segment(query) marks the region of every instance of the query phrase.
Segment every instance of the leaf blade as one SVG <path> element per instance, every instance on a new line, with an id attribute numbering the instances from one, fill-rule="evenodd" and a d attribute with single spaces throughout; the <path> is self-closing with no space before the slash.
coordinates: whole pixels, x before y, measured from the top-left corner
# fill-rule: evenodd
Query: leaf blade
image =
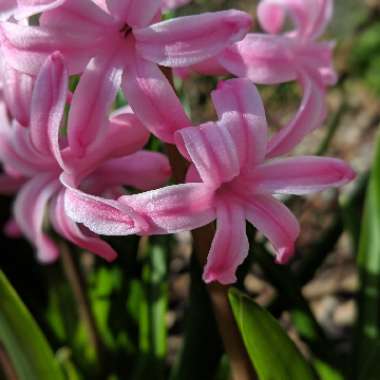
<path id="1" fill-rule="evenodd" d="M 260 380 L 290 379 L 316 380 L 315 374 L 312 368 L 274 318 L 266 310 L 262 308 L 252 300 L 236 289 L 231 288 L 229 292 L 229 297 L 231 306 L 245 345 L 253 365 L 259 376 Z"/>
<path id="2" fill-rule="evenodd" d="M 64 378 L 58 363 L 46 340 L 38 326 L 2 271 L 0 271 L 0 340 L 4 346 L 17 373 L 19 380 L 47 380 L 52 379 L 63 380 Z"/>
<path id="3" fill-rule="evenodd" d="M 373 356 L 378 356 L 380 341 L 380 238 L 379 234 L 380 224 L 380 136 L 378 140 L 366 196 L 364 212 L 360 234 L 359 251 L 357 259 L 360 277 L 360 288 L 358 301 L 359 311 L 358 322 L 357 326 L 354 358 L 356 359 L 356 377 L 358 378 L 363 369 L 367 367 L 369 358 Z"/>

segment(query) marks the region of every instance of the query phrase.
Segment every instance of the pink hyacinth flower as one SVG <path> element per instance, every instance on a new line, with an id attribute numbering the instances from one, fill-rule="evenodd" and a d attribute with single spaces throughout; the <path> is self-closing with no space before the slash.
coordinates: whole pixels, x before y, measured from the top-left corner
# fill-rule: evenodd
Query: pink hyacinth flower
<path id="1" fill-rule="evenodd" d="M 78 157 L 85 154 L 84 148 L 106 121 L 105 116 L 120 85 L 133 109 L 144 124 L 163 141 L 173 143 L 175 130 L 191 125 L 168 81 L 156 64 L 171 67 L 182 67 L 191 65 L 217 55 L 231 44 L 242 39 L 251 27 L 251 18 L 247 13 L 233 10 L 177 18 L 157 23 L 161 10 L 161 0 L 109 0 L 96 3 L 90 0 L 66 0 L 61 6 L 43 13 L 38 27 L 23 26 L 10 23 L 2 23 L 0 33 L 0 44 L 9 64 L 15 68 L 26 73 L 35 74 L 48 54 L 55 50 L 61 50 L 70 73 L 84 72 L 76 92 L 73 97 L 68 138 L 71 149 Z M 93 107 L 95 111 L 92 116 L 96 123 L 84 118 L 83 107 Z"/>
<path id="2" fill-rule="evenodd" d="M 65 139 L 60 134 L 61 124 L 67 97 L 68 75 L 64 65 L 62 56 L 58 53 L 53 53 L 44 63 L 36 81 L 32 97 L 30 126 L 24 129 L 15 120 L 11 125 L 7 123 L 3 114 L 0 133 L 0 157 L 6 174 L 0 180 L 0 192 L 5 193 L 18 189 L 14 207 L 15 221 L 25 236 L 36 246 L 38 260 L 48 264 L 58 257 L 58 248 L 43 230 L 43 224 L 46 211 L 49 210 L 49 220 L 56 231 L 71 242 L 104 258 L 109 261 L 116 257 L 116 253 L 108 244 L 86 228 L 75 224 L 65 213 L 63 203 L 65 189 L 58 178 L 64 173 L 75 186 L 83 185 L 84 190 L 98 195 L 109 194 L 122 194 L 121 185 L 131 185 L 143 190 L 155 188 L 166 182 L 170 174 L 170 168 L 167 158 L 160 154 L 140 150 L 149 138 L 149 133 L 133 114 L 121 112 L 111 117 L 101 133 L 88 142 L 86 158 L 79 159 L 73 154 Z M 124 220 L 129 220 L 136 233 L 140 231 L 133 219 L 124 215 Z M 106 201 L 112 204 L 112 198 Z"/>
<path id="3" fill-rule="evenodd" d="M 302 88 L 303 95 L 301 104 L 295 116 L 272 139 L 269 144 L 269 155 L 274 156 L 288 153 L 308 134 L 321 125 L 326 116 L 325 93 L 326 86 L 336 83 L 336 74 L 332 66 L 332 49 L 334 44 L 330 42 L 317 42 L 316 40 L 324 31 L 332 15 L 332 0 L 263 0 L 259 3 L 258 10 L 259 21 L 264 30 L 271 34 L 257 33 L 250 33 L 242 40 L 230 46 L 215 58 L 210 59 L 193 66 L 192 70 L 200 73 L 215 75 L 230 73 L 238 77 L 246 77 L 258 84 L 277 84 L 297 80 Z M 286 12 L 290 15 L 295 27 L 293 31 L 287 33 L 279 34 L 284 24 Z M 186 68 L 176 72 L 183 77 L 190 75 Z"/>
<path id="4" fill-rule="evenodd" d="M 293 255 L 295 241 L 299 233 L 299 225 L 294 216 L 273 194 L 304 194 L 342 185 L 353 179 L 355 175 L 352 169 L 342 161 L 337 159 L 309 156 L 271 160 L 266 162 L 268 142 L 266 117 L 260 97 L 254 85 L 247 79 L 236 79 L 222 83 L 213 94 L 213 99 L 220 121 L 206 123 L 196 127 L 189 127 L 176 132 L 177 145 L 181 152 L 192 164 L 189 169 L 187 183 L 163 188 L 139 194 L 120 197 L 106 212 L 102 198 L 90 196 L 73 188 L 67 191 L 65 201 L 66 212 L 78 223 L 83 223 L 96 233 L 121 234 L 129 231 L 121 217 L 117 223 L 114 216 L 122 214 L 125 207 L 131 208 L 149 225 L 146 234 L 162 234 L 194 229 L 209 223 L 216 219 L 217 227 L 208 258 L 203 277 L 206 282 L 218 281 L 224 284 L 235 282 L 235 270 L 248 254 L 248 242 L 246 232 L 246 219 L 266 236 L 276 250 L 277 262 L 284 263 Z"/>

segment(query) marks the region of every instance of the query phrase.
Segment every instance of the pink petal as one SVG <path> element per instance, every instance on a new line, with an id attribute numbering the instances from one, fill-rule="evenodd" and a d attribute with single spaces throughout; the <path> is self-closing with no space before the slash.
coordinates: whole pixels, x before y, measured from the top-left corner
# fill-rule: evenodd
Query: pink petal
<path id="1" fill-rule="evenodd" d="M 192 65 L 214 56 L 233 43 L 242 39 L 251 27 L 251 17 L 244 12 L 233 10 L 224 11 L 176 18 L 155 24 L 143 29 L 135 30 L 134 33 L 137 43 L 137 50 L 145 58 L 164 66 L 175 67 L 182 67 Z"/>
<path id="2" fill-rule="evenodd" d="M 258 4 L 257 11 L 257 16 L 263 29 L 267 32 L 272 34 L 276 34 L 280 32 L 283 26 L 285 19 L 285 13 L 283 7 L 276 2 L 266 1 L 262 1 Z"/>
<path id="3" fill-rule="evenodd" d="M 107 0 L 92 0 L 93 4 L 94 3 L 101 9 L 105 12 L 109 14 L 110 14 L 110 12 L 107 5 Z"/>
<path id="4" fill-rule="evenodd" d="M 185 156 L 189 157 L 196 167 L 202 180 L 216 189 L 224 182 L 228 182 L 238 175 L 240 171 L 239 157 L 235 143 L 228 129 L 211 122 L 196 127 L 190 127 L 177 132 L 176 137 L 177 145 L 181 151 L 185 153 Z"/>
<path id="5" fill-rule="evenodd" d="M 194 229 L 209 223 L 215 218 L 215 214 L 213 206 L 213 190 L 202 184 L 182 184 L 167 187 L 142 193 L 136 195 L 122 196 L 119 201 L 131 207 L 149 222 L 149 229 L 144 233 L 149 234 L 161 234 L 172 233 Z"/>
<path id="6" fill-rule="evenodd" d="M 193 183 L 202 182 L 202 180 L 194 164 L 190 164 L 186 174 L 185 182 L 188 183 Z"/>
<path id="7" fill-rule="evenodd" d="M 321 157 L 305 156 L 276 160 L 256 167 L 253 173 L 253 178 L 254 186 L 257 192 L 285 193 L 290 194 L 306 194 L 312 192 L 320 191 L 332 187 L 338 187 L 343 185 L 355 178 L 355 174 L 348 164 L 338 159 Z"/>
<path id="8" fill-rule="evenodd" d="M 30 132 L 30 128 L 25 128 L 15 124 L 12 129 L 12 136 L 11 141 L 15 154 L 22 158 L 22 160 L 28 164 L 27 167 L 37 174 L 42 171 L 47 172 L 52 172 L 56 173 L 58 168 L 57 164 L 52 156 L 47 156 L 43 154 L 36 150 L 34 146 L 31 142 Z M 6 163 L 12 164 L 10 161 Z"/>
<path id="9" fill-rule="evenodd" d="M 224 113 L 222 120 L 218 122 L 219 128 L 227 130 L 234 141 L 235 150 L 239 160 L 240 172 L 244 172 L 255 165 L 263 161 L 266 153 L 267 143 L 267 124 L 265 119 L 251 114 L 243 114 L 236 112 Z"/>
<path id="10" fill-rule="evenodd" d="M 171 174 L 171 170 L 169 162 L 166 156 L 160 153 L 147 151 L 140 151 L 131 155 L 117 159 L 107 161 L 96 169 L 86 180 L 86 184 L 92 193 L 101 194 L 109 188 L 117 186 L 131 186 L 144 191 L 157 188 L 167 182 Z"/>
<path id="11" fill-rule="evenodd" d="M 160 0 L 107 0 L 107 4 L 110 11 L 113 16 L 118 20 L 125 22 L 132 27 L 144 27 L 148 25 L 153 19 L 159 11 L 161 6 Z"/>
<path id="12" fill-rule="evenodd" d="M 98 234 L 107 235 L 129 235 L 144 232 L 148 227 L 146 221 L 129 207 L 121 202 L 115 201 L 87 194 L 70 186 L 63 176 L 61 179 L 66 187 L 64 202 L 65 210 L 66 214 L 74 221 L 83 224 L 92 231 Z"/>
<path id="13" fill-rule="evenodd" d="M 331 20 L 333 15 L 333 10 L 334 4 L 332 0 L 317 0 L 319 8 L 317 15 L 314 19 L 314 24 L 309 33 L 310 37 L 311 38 L 315 39 L 322 35 L 325 31 L 328 24 Z"/>
<path id="14" fill-rule="evenodd" d="M 251 197 L 245 204 L 245 209 L 246 217 L 250 223 L 260 231 L 271 243 L 276 251 L 276 261 L 279 263 L 286 263 L 290 258 L 294 251 L 294 244 L 299 234 L 299 225 L 297 220 L 287 207 L 273 197 L 266 195 L 258 195 L 258 194 Z"/>
<path id="15" fill-rule="evenodd" d="M 83 35 L 88 34 L 92 34 L 94 40 L 102 39 L 102 35 L 107 38 L 110 33 L 115 33 L 115 22 L 111 16 L 106 12 L 93 0 L 65 0 L 63 4 L 58 8 L 42 14 L 39 21 L 39 25 L 57 30 L 69 30 L 72 32 L 77 34 L 78 38 L 83 38 Z M 112 40 L 108 37 L 108 47 Z"/>
<path id="16" fill-rule="evenodd" d="M 3 60 L 1 63 L 1 79 L 3 83 L 3 92 L 5 100 L 10 113 L 21 125 L 28 126 L 29 122 L 31 102 L 32 92 L 34 81 L 33 77 L 22 73 L 12 68 Z"/>
<path id="17" fill-rule="evenodd" d="M 7 168 L 7 172 L 10 169 L 26 177 L 31 177 L 43 171 L 49 171 L 53 168 L 52 161 L 45 157 L 47 156 L 39 155 L 30 142 L 29 129 L 22 127 L 16 124 L 8 130 L 10 131 L 2 130 L 0 136 L 0 155 L 3 165 Z"/>
<path id="18" fill-rule="evenodd" d="M 278 33 L 282 27 L 284 22 L 285 12 L 288 12 L 294 23 L 296 30 L 296 36 L 303 38 L 316 39 L 323 33 L 332 16 L 333 8 L 333 4 L 332 0 L 262 0 L 258 7 L 258 17 L 262 28 L 270 33 Z"/>
<path id="19" fill-rule="evenodd" d="M 37 75 L 35 86 L 32 97 L 31 113 L 30 134 L 32 143 L 39 152 L 46 155 L 52 155 L 51 141 L 49 136 L 57 136 L 56 139 L 58 139 L 60 127 L 64 112 L 68 89 L 68 74 L 63 63 L 63 58 L 58 51 L 49 56 L 45 63 L 44 63 L 38 76 Z"/>
<path id="20" fill-rule="evenodd" d="M 9 19 L 14 13 L 17 9 L 16 1 L 14 0 L 2 0 L 0 6 L 0 21 L 5 21 Z"/>
<path id="21" fill-rule="evenodd" d="M 84 156 L 89 145 L 99 136 L 104 135 L 107 122 L 108 115 L 121 83 L 122 70 L 122 63 L 120 54 L 115 51 L 110 51 L 101 56 L 93 58 L 82 75 L 76 90 L 73 96 L 68 121 L 68 139 L 69 145 L 74 155 L 80 157 Z"/>
<path id="22" fill-rule="evenodd" d="M 60 6 L 66 1 L 64 0 L 17 0 L 18 7 L 15 13 L 16 18 L 19 19 L 26 18 L 36 14 L 41 13 Z"/>
<path id="23" fill-rule="evenodd" d="M 109 159 L 126 156 L 136 152 L 142 148 L 147 142 L 149 138 L 149 133 L 139 121 L 134 114 L 128 113 L 114 113 L 109 122 L 102 136 L 97 136 L 96 140 L 88 147 L 85 158 L 74 156 L 70 150 L 65 152 L 63 169 L 72 175 L 79 181 L 97 168 L 105 161 Z"/>
<path id="24" fill-rule="evenodd" d="M 217 203 L 216 215 L 217 217 L 217 229 L 211 247 L 203 274 L 203 278 L 206 283 L 217 281 L 223 284 L 230 284 L 236 282 L 236 278 L 235 273 L 238 267 L 244 260 L 248 254 L 249 246 L 248 240 L 246 234 L 246 222 L 245 213 L 242 207 L 234 204 L 227 200 Z"/>
<path id="25" fill-rule="evenodd" d="M 270 33 L 274 32 L 278 33 L 282 26 L 285 16 L 286 11 L 292 19 L 294 25 L 298 36 L 305 36 L 307 27 L 313 21 L 310 19 L 311 13 L 316 10 L 315 7 L 316 0 L 262 0 L 258 7 L 258 15 L 260 24 L 264 30 Z M 274 14 L 273 18 L 270 16 Z M 282 22 L 279 23 L 280 18 Z"/>
<path id="26" fill-rule="evenodd" d="M 243 115 L 247 114 L 266 119 L 264 107 L 259 93 L 255 85 L 246 79 L 233 79 L 219 82 L 216 90 L 212 92 L 212 99 L 219 118 L 221 119 L 224 113 L 237 112 Z"/>
<path id="27" fill-rule="evenodd" d="M 56 260 L 59 253 L 57 248 L 53 241 L 43 232 L 43 221 L 47 204 L 49 200 L 60 187 L 59 182 L 49 175 L 43 174 L 35 177 L 25 184 L 18 194 L 14 207 L 14 213 L 16 221 L 22 231 L 25 235 L 37 248 L 37 256 L 40 262 L 45 263 L 50 263 Z"/>
<path id="28" fill-rule="evenodd" d="M 326 66 L 328 67 L 323 67 L 319 68 L 319 70 L 323 83 L 328 86 L 335 86 L 338 80 L 338 75 L 335 69 L 331 66 Z"/>
<path id="29" fill-rule="evenodd" d="M 129 107 L 126 107 L 121 110 L 117 110 L 111 114 L 106 132 L 104 136 L 104 140 L 98 139 L 94 145 L 90 147 L 89 156 L 91 157 L 92 150 L 93 151 L 102 149 L 100 145 L 105 141 L 109 142 L 107 151 L 108 151 L 107 155 L 104 155 L 105 158 L 114 158 L 129 155 L 138 151 L 149 141 L 149 133 L 142 123 L 138 119 L 135 114 L 131 113 Z"/>
<path id="30" fill-rule="evenodd" d="M 245 166 L 249 167 L 263 161 L 266 153 L 267 139 L 267 125 L 264 107 L 260 96 L 255 86 L 248 79 L 234 79 L 224 82 L 220 82 L 217 90 L 212 93 L 212 98 L 220 120 L 220 128 L 227 128 L 234 140 L 239 157 L 241 167 Z"/>
<path id="31" fill-rule="evenodd" d="M 307 74 L 301 73 L 300 80 L 303 90 L 303 96 L 301 105 L 294 118 L 284 127 L 271 138 L 269 142 L 267 156 L 272 157 L 282 155 L 289 152 L 308 134 L 316 128 L 321 126 L 326 114 L 326 106 L 324 97 L 325 93 L 325 89 L 313 78 Z"/>
<path id="32" fill-rule="evenodd" d="M 99 256 L 110 262 L 117 258 L 117 253 L 113 250 L 111 246 L 84 227 L 80 227 L 70 219 L 67 216 L 64 209 L 64 193 L 62 190 L 57 197 L 54 204 L 51 209 L 51 218 L 55 229 L 63 236 L 74 244 Z"/>
<path id="33" fill-rule="evenodd" d="M 8 64 L 17 70 L 32 75 L 36 75 L 44 62 L 49 55 L 55 51 L 59 50 L 63 55 L 70 74 L 81 72 L 90 59 L 102 46 L 97 37 L 90 33 L 82 33 L 79 38 L 76 33 L 72 33 L 69 28 L 64 30 L 45 27 L 34 27 L 11 23 L 2 23 L 0 26 L 0 43 L 3 54 Z"/>
<path id="34" fill-rule="evenodd" d="M 333 85 L 337 82 L 337 74 L 333 65 L 333 50 L 335 46 L 335 42 L 317 42 L 319 43 L 308 42 L 297 47 L 294 52 L 295 57 L 297 57 L 299 61 L 298 63 L 301 69 L 318 72 L 317 77 L 317 81 L 321 81 L 324 86 Z"/>
<path id="35" fill-rule="evenodd" d="M 8 139 L 0 138 L 0 155 L 3 166 L 4 164 L 7 168 L 7 171 L 11 170 L 16 172 L 21 173 L 27 177 L 35 175 L 37 171 L 33 164 L 30 163 L 27 158 L 21 157 L 23 156 L 18 155 L 11 143 Z"/>
<path id="36" fill-rule="evenodd" d="M 248 78 L 258 84 L 276 84 L 286 82 L 295 79 L 297 68 L 294 57 L 293 52 L 295 48 L 295 44 L 293 40 L 285 37 L 250 33 L 241 41 L 227 48 L 218 56 L 219 62 L 225 69 L 236 76 Z"/>
<path id="37" fill-rule="evenodd" d="M 130 105 L 146 127 L 156 136 L 165 142 L 174 143 L 174 132 L 192 124 L 186 115 L 180 102 L 168 81 L 156 65 L 149 62 L 136 55 L 133 49 L 129 49 L 128 64 L 126 70 L 126 74 L 122 84 L 124 92 Z"/>
<path id="38" fill-rule="evenodd" d="M 11 134 L 11 121 L 9 117 L 9 113 L 7 107 L 7 106 L 4 101 L 1 101 L 1 92 L 2 90 L 0 85 L 0 135 L 2 135 L 7 136 Z"/>

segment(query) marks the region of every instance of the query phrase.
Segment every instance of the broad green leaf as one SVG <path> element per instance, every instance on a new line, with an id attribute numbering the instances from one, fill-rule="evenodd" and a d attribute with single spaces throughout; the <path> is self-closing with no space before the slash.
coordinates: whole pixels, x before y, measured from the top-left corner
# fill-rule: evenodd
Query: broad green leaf
<path id="1" fill-rule="evenodd" d="M 317 378 L 312 368 L 299 351 L 295 345 L 277 322 L 268 311 L 262 308 L 251 299 L 236 289 L 232 287 L 229 292 L 229 297 L 231 306 L 245 345 L 252 363 L 258 374 L 260 380 L 274 380 L 291 379 L 316 380 Z"/>
<path id="2" fill-rule="evenodd" d="M 41 331 L 9 282 L 2 271 L 0 271 L 0 341 L 4 347 L 18 375 L 18 380 L 63 380 L 63 375 L 54 355 Z"/>
<path id="3" fill-rule="evenodd" d="M 355 252 L 359 252 L 359 247 L 361 224 L 357 222 L 361 219 L 363 205 L 369 180 L 369 173 L 365 172 L 360 175 L 357 179 L 353 190 L 347 193 L 342 194 L 339 199 L 343 222 L 345 231 L 349 233 L 354 251 Z"/>
<path id="4" fill-rule="evenodd" d="M 359 246 L 358 263 L 361 285 L 359 295 L 359 313 L 356 342 L 355 346 L 356 372 L 355 379 L 368 364 L 368 360 L 372 357 L 377 355 L 378 348 L 380 343 L 380 232 L 380 138 L 378 141 L 367 192 Z"/>
<path id="5" fill-rule="evenodd" d="M 341 374 L 335 369 L 328 365 L 328 364 L 317 359 L 318 360 L 313 360 L 313 365 L 315 369 L 318 374 L 318 379 L 323 380 L 344 380 L 343 375 Z"/>

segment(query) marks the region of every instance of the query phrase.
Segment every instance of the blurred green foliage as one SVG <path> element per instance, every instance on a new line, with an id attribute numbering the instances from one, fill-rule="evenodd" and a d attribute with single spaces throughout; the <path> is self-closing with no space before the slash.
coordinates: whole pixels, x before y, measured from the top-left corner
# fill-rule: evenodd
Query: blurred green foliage
<path id="1" fill-rule="evenodd" d="M 13 369 L 18 380 L 47 380 L 51 379 L 64 380 L 63 374 L 55 357 L 42 333 L 2 271 L 0 271 L 0 347 L 3 364 L 5 360 L 9 363 L 10 373 Z M 7 377 L 11 376 L 8 372 Z"/>
<path id="2" fill-rule="evenodd" d="M 379 73 L 380 63 L 380 21 L 368 25 L 360 34 L 354 38 L 353 42 L 352 53 L 350 56 L 350 67 L 353 75 L 361 79 L 380 97 L 380 77 Z"/>

